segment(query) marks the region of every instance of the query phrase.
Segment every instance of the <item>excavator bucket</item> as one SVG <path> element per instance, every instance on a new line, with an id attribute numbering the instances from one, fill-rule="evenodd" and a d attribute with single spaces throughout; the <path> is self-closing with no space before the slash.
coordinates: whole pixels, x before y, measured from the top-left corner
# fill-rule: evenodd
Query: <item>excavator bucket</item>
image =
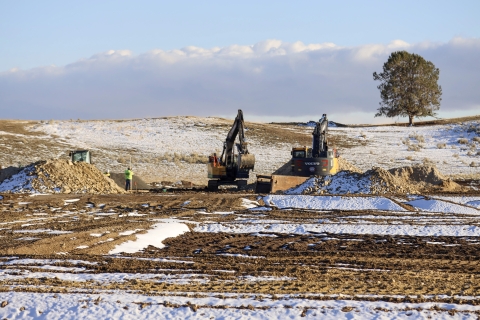
<path id="1" fill-rule="evenodd" d="M 279 191 L 285 191 L 289 189 L 293 188 L 305 182 L 305 181 L 311 177 L 299 176 L 277 175 L 257 175 L 256 192 L 259 193 L 275 193 Z"/>

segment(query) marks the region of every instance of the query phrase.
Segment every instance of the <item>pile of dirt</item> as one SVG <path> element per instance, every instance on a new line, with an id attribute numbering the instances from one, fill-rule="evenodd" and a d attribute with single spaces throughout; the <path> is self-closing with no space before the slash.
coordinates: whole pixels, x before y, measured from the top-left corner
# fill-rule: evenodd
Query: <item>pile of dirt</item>
<path id="1" fill-rule="evenodd" d="M 339 172 L 340 171 L 348 171 L 360 173 L 362 172 L 360 169 L 345 159 L 341 157 L 338 157 Z"/>
<path id="2" fill-rule="evenodd" d="M 441 174 L 436 167 L 427 165 L 417 165 L 415 166 L 408 166 L 386 170 L 379 168 L 375 168 L 365 173 L 365 174 L 370 173 L 372 185 L 372 193 L 387 193 L 391 192 L 400 193 L 408 193 L 431 192 L 439 191 L 439 192 L 462 191 L 462 187 L 450 179 Z"/>
<path id="3" fill-rule="evenodd" d="M 363 173 L 348 171 L 341 171 L 335 175 L 322 177 L 313 177 L 300 186 L 286 191 L 287 194 L 377 194 L 393 193 L 395 194 L 418 193 L 464 191 L 464 188 L 440 173 L 436 167 L 424 165 L 395 168 L 388 170 L 376 167 Z"/>
<path id="4" fill-rule="evenodd" d="M 0 185 L 0 192 L 25 193 L 79 193 L 102 194 L 109 194 L 124 193 L 123 189 L 116 185 L 114 181 L 107 177 L 98 169 L 93 165 L 82 162 L 73 163 L 69 160 L 60 159 L 56 160 L 40 161 L 25 167 L 17 173 L 6 179 Z"/>

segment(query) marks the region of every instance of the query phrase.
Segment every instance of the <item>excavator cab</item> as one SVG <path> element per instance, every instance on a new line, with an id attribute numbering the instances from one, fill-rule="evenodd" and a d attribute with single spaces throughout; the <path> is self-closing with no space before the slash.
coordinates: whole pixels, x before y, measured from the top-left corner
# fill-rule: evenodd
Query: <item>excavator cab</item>
<path id="1" fill-rule="evenodd" d="M 70 157 L 72 162 L 85 162 L 90 164 L 91 162 L 91 155 L 89 150 L 77 150 L 73 151 L 70 151 L 69 154 Z"/>

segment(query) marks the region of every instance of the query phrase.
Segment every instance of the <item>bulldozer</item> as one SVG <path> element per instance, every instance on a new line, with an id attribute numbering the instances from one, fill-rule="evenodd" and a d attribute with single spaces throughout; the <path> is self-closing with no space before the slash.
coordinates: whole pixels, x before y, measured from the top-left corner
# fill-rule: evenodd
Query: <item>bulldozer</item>
<path id="1" fill-rule="evenodd" d="M 233 185 L 240 189 L 246 189 L 247 181 L 249 177 L 249 171 L 254 169 L 255 161 L 255 156 L 248 152 L 247 144 L 244 133 L 244 125 L 243 112 L 239 108 L 238 113 L 232 126 L 228 133 L 223 145 L 223 150 L 221 156 L 217 157 L 216 152 L 209 156 L 209 161 L 207 165 L 208 175 L 208 191 L 217 191 L 219 186 L 226 185 Z M 239 137 L 239 142 L 235 143 L 237 136 Z M 236 146 L 237 153 L 234 148 Z"/>
<path id="2" fill-rule="evenodd" d="M 73 162 L 85 162 L 91 164 L 91 154 L 89 150 L 73 150 L 75 151 L 70 151 L 69 154 L 70 160 Z"/>
<path id="3" fill-rule="evenodd" d="M 315 127 L 312 133 L 312 147 L 305 146 L 292 148 L 290 164 L 291 170 L 289 174 L 273 175 L 257 175 L 256 192 L 261 193 L 275 192 L 281 190 L 286 190 L 302 183 L 311 176 L 323 176 L 337 174 L 339 166 L 338 161 L 338 153 L 335 147 L 330 147 L 327 140 L 328 122 L 327 115 L 323 114 L 321 119 L 315 123 Z"/>

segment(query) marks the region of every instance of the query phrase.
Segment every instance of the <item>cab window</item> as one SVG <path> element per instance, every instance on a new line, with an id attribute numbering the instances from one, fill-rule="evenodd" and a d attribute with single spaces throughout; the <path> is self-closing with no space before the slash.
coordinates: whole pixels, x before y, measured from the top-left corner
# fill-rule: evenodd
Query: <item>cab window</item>
<path id="1" fill-rule="evenodd" d="M 305 158 L 305 151 L 294 151 L 293 153 L 293 157 L 296 158 Z"/>

